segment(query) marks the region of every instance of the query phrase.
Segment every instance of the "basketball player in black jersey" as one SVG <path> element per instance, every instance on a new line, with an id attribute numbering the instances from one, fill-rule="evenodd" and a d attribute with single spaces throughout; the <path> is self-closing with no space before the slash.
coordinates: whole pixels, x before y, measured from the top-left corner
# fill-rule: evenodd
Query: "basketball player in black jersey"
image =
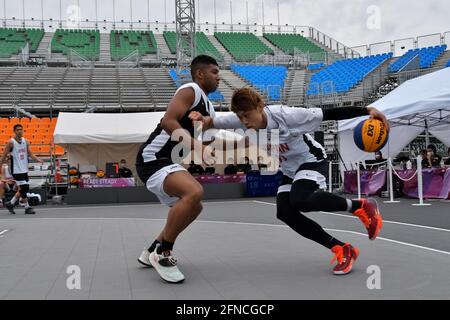
<path id="1" fill-rule="evenodd" d="M 150 191 L 156 195 L 162 203 L 170 207 L 165 227 L 156 238 L 150 248 L 144 250 L 138 260 L 142 264 L 150 267 L 153 266 L 164 280 L 174 283 L 184 281 L 184 276 L 177 267 L 177 260 L 173 257 L 172 252 L 175 240 L 184 229 L 195 220 L 202 210 L 203 189 L 199 182 L 192 177 L 187 170 L 178 163 L 174 163 L 171 155 L 172 151 L 179 141 L 172 141 L 171 137 L 174 132 L 179 133 L 179 129 L 184 129 L 181 133 L 183 144 L 191 150 L 200 150 L 204 154 L 210 154 L 212 160 L 212 148 L 204 145 L 199 141 L 194 139 L 194 127 L 188 115 L 195 110 L 205 116 L 214 117 L 214 109 L 212 104 L 208 99 L 208 94 L 216 90 L 220 81 L 218 64 L 214 59 L 208 56 L 202 55 L 195 58 L 191 64 L 191 74 L 193 82 L 180 87 L 170 102 L 163 118 L 146 143 L 142 145 L 137 155 L 136 166 L 137 172 L 140 178 Z"/>

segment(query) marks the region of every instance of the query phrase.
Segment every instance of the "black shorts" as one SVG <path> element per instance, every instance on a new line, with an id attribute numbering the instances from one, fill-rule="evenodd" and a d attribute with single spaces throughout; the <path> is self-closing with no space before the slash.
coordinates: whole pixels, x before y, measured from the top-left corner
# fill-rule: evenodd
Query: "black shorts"
<path id="1" fill-rule="evenodd" d="M 28 173 L 22 173 L 20 174 L 12 174 L 13 177 L 17 184 L 18 185 L 25 185 L 29 184 L 29 180 Z"/>
<path id="2" fill-rule="evenodd" d="M 326 159 L 320 162 L 306 163 L 303 164 L 297 169 L 296 174 L 294 179 L 287 176 L 283 176 L 280 186 L 286 185 L 290 185 L 294 182 L 298 180 L 308 180 L 315 181 L 321 189 L 326 188 L 326 184 L 328 180 L 329 176 L 329 162 Z"/>
<path id="3" fill-rule="evenodd" d="M 141 164 L 136 164 L 136 170 L 139 177 L 141 181 L 145 184 L 153 174 L 165 167 L 170 166 L 174 164 L 171 160 L 166 158 L 161 158 L 163 159 L 159 159 Z"/>

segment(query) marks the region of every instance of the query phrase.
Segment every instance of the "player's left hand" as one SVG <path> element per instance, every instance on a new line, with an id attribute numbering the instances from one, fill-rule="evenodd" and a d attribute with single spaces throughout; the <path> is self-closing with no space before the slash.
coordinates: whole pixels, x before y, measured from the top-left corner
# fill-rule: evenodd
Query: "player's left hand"
<path id="1" fill-rule="evenodd" d="M 388 132 L 390 130 L 390 126 L 389 122 L 384 114 L 385 113 L 383 113 L 377 109 L 369 106 L 367 108 L 369 112 L 369 115 L 371 119 L 376 119 L 381 120 L 384 124 Z"/>

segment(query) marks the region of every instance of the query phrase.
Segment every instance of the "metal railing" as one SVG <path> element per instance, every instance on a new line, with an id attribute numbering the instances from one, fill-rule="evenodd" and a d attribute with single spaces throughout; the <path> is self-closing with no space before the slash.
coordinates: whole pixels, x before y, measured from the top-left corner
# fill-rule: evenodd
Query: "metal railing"
<path id="1" fill-rule="evenodd" d="M 352 47 L 352 49 L 358 52 L 362 56 L 366 56 L 379 54 L 384 53 L 393 53 L 394 57 L 398 57 L 404 55 L 408 51 L 412 49 L 422 48 L 426 47 L 443 45 L 446 44 L 450 49 L 450 31 L 447 31 L 443 33 L 437 33 L 418 36 L 376 43 Z"/>

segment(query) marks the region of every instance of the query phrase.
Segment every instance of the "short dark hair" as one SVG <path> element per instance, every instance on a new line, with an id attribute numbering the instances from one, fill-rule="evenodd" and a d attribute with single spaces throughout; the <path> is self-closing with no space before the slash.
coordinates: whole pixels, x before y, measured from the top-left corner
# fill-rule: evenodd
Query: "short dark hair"
<path id="1" fill-rule="evenodd" d="M 20 124 L 16 124 L 15 126 L 14 124 L 13 131 L 17 131 L 15 130 L 20 127 L 21 128 L 22 128 L 24 127 Z"/>
<path id="2" fill-rule="evenodd" d="M 199 55 L 192 60 L 190 68 L 191 70 L 191 75 L 193 80 L 195 79 L 195 75 L 197 70 L 207 65 L 213 64 L 212 65 L 218 66 L 216 59 L 207 55 Z"/>
<path id="3" fill-rule="evenodd" d="M 432 151 L 436 154 L 437 153 L 437 149 L 436 149 L 435 145 L 431 144 L 427 146 L 427 150 L 428 149 L 434 150 Z"/>

